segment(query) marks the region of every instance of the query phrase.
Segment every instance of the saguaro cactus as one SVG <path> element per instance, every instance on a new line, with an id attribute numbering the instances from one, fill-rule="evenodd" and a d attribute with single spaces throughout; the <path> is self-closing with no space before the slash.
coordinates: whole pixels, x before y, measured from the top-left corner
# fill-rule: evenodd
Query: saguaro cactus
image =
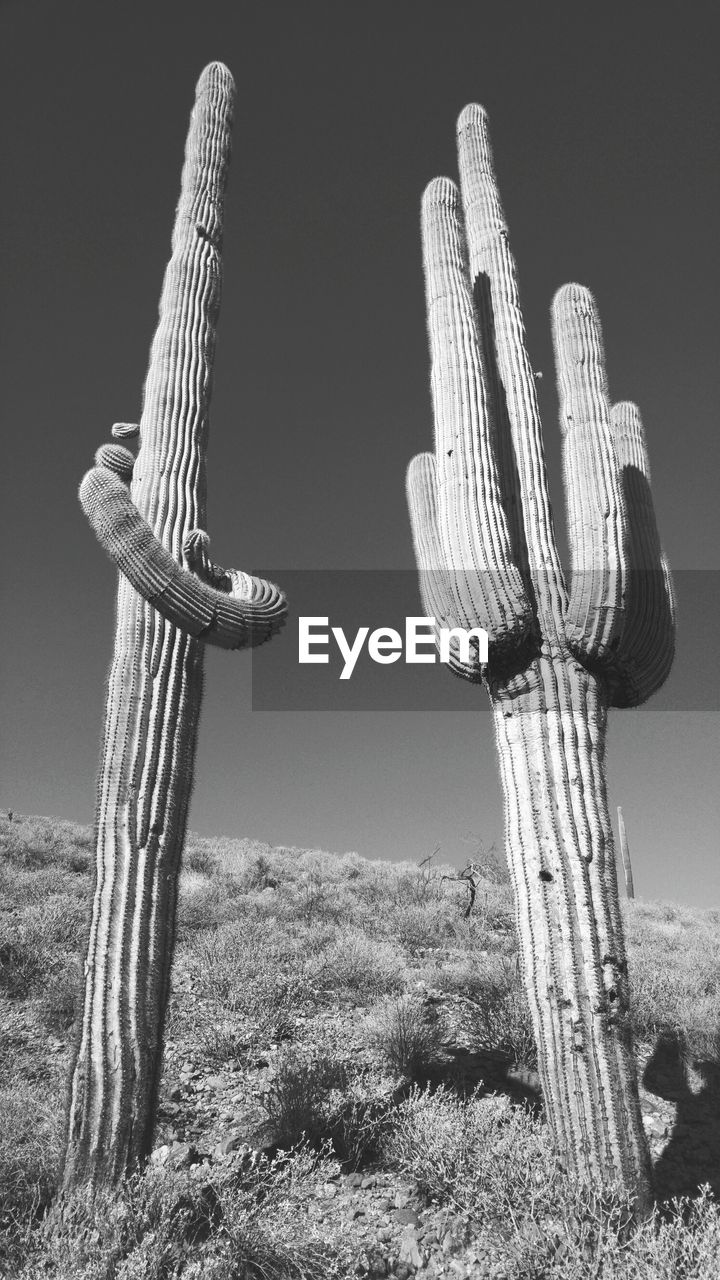
<path id="1" fill-rule="evenodd" d="M 436 451 L 415 457 L 408 471 L 408 498 L 424 608 L 442 626 L 486 629 L 489 634 L 489 663 L 450 661 L 454 671 L 472 681 L 485 681 L 492 705 L 505 801 L 506 848 L 514 891 L 521 960 L 532 1015 L 548 1120 L 557 1145 L 573 1171 L 594 1181 L 621 1183 L 644 1213 L 651 1198 L 651 1171 L 640 1111 L 629 1016 L 628 980 L 606 789 L 604 756 L 607 709 L 641 703 L 665 680 L 673 656 L 673 605 L 669 575 L 661 555 L 649 493 L 649 474 L 642 426 L 635 406 L 609 404 L 599 320 L 588 290 L 568 284 L 554 298 L 553 315 L 572 570 L 567 587 L 554 537 L 534 376 L 527 354 L 515 270 L 494 172 L 485 111 L 471 104 L 458 121 L 460 190 L 445 177 L 432 181 L 423 195 L 422 225 Z"/>
<path id="2" fill-rule="evenodd" d="M 170 259 L 161 295 L 159 321 L 151 352 L 140 425 L 116 424 L 112 431 L 117 441 L 141 439 L 136 460 L 124 443 L 102 446 L 80 489 L 81 502 L 100 541 L 120 569 L 115 646 L 109 678 L 104 737 L 97 795 L 96 881 L 85 973 L 85 997 L 81 1037 L 71 1079 L 64 1185 L 112 1183 L 141 1163 L 150 1150 L 161 1064 L 163 1028 L 175 931 L 177 880 L 191 789 L 201 693 L 204 640 L 229 648 L 262 642 L 279 629 L 287 612 L 283 595 L 268 582 L 212 566 L 207 557 L 205 460 L 215 334 L 220 302 L 223 203 L 229 158 L 234 86 L 229 70 L 216 62 L 206 68 L 199 80 L 191 118 Z"/>

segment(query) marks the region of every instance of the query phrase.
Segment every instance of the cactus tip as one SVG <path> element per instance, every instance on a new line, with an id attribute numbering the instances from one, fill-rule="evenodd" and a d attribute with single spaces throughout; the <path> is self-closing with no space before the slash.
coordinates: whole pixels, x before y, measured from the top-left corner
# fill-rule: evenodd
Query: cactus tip
<path id="1" fill-rule="evenodd" d="M 135 458 L 131 451 L 121 445 L 111 444 L 103 444 L 95 453 L 95 465 L 116 473 L 122 480 L 129 480 L 133 472 Z"/>
<path id="2" fill-rule="evenodd" d="M 448 177 L 436 177 L 430 181 L 423 192 L 422 201 L 423 209 L 435 205 L 444 205 L 456 210 L 459 204 L 459 193 L 457 185 Z"/>
<path id="3" fill-rule="evenodd" d="M 552 304 L 553 312 L 563 309 L 571 309 L 578 314 L 593 314 L 597 322 L 597 306 L 594 296 L 587 287 L 577 283 L 569 282 L 561 286 L 555 293 Z"/>
<path id="4" fill-rule="evenodd" d="M 459 134 L 467 129 L 479 130 L 486 134 L 488 125 L 488 114 L 484 107 L 475 103 L 470 103 L 463 108 L 458 117 L 457 124 L 457 133 Z"/>
<path id="5" fill-rule="evenodd" d="M 227 66 L 218 60 L 208 64 L 201 73 L 197 82 L 196 91 L 196 96 L 214 87 L 222 87 L 234 93 L 235 83 L 232 74 Z"/>

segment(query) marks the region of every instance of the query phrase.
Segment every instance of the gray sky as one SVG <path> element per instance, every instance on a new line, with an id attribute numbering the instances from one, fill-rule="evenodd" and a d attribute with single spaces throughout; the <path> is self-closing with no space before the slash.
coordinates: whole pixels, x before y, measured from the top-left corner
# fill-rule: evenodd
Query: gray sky
<path id="1" fill-rule="evenodd" d="M 558 285 L 574 279 L 593 289 L 602 315 L 612 398 L 639 402 L 649 439 L 655 501 L 663 543 L 677 575 L 681 607 L 676 665 L 667 686 L 646 708 L 612 714 L 609 738 L 611 803 L 624 805 L 638 895 L 720 906 L 718 654 L 717 79 L 713 20 L 666 3 L 647 22 L 647 4 L 489 4 L 485 0 L 237 3 L 50 3 L 0 2 L 3 203 L 2 326 L 4 466 L 2 805 L 91 821 L 105 677 L 112 644 L 115 579 L 79 511 L 76 488 L 114 420 L 136 420 L 177 197 L 184 138 L 197 75 L 212 58 L 227 62 L 239 86 L 233 160 L 226 212 L 224 293 L 217 354 L 209 464 L 210 533 L 219 562 L 274 570 L 412 570 L 403 478 L 409 457 L 432 444 L 419 231 L 419 197 L 430 177 L 455 172 L 454 119 L 468 100 L 485 104 L 520 278 L 531 359 L 544 376 L 539 386 L 556 523 L 564 522 L 548 306 Z M 210 653 L 190 825 L 198 831 L 417 860 L 439 844 L 448 860 L 472 854 L 467 832 L 502 843 L 500 788 L 485 694 L 456 683 L 446 711 L 250 712 L 249 655 Z"/>

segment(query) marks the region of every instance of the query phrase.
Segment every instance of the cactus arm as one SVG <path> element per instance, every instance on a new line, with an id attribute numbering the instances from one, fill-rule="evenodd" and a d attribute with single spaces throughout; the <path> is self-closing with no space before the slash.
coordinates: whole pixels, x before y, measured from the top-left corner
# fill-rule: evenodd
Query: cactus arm
<path id="1" fill-rule="evenodd" d="M 572 578 L 565 618 L 565 633 L 571 651 L 595 671 L 613 664 L 624 621 L 623 609 L 627 579 L 625 550 L 626 514 L 613 438 L 601 327 L 595 302 L 588 290 L 573 283 L 559 289 L 553 301 L 552 324 L 558 387 L 569 544 L 571 549 Z"/>
<path id="2" fill-rule="evenodd" d="M 154 535 L 150 527 L 137 510 L 122 479 L 103 465 L 88 471 L 80 487 L 80 502 L 100 544 L 138 593 L 168 621 L 204 642 L 228 649 L 256 646 L 271 638 L 284 623 L 287 611 L 284 597 L 276 587 L 264 580 L 233 571 L 233 580 L 226 574 L 227 590 L 220 590 L 182 567 Z"/>
<path id="3" fill-rule="evenodd" d="M 496 652 L 514 649 L 532 625 L 532 612 L 520 574 L 512 559 L 506 519 L 500 496 L 482 359 L 466 266 L 466 250 L 459 215 L 459 198 L 455 183 L 441 177 L 428 185 L 422 201 L 422 239 L 435 426 L 436 488 L 436 516 L 441 538 L 449 552 L 445 567 L 453 571 L 448 580 L 454 598 L 452 609 L 456 627 L 484 627 Z"/>
<path id="4" fill-rule="evenodd" d="M 441 625 L 452 628 L 455 624 L 454 615 L 453 576 L 443 567 L 444 557 L 438 530 L 436 488 L 436 467 L 434 454 L 423 453 L 412 459 L 407 472 L 406 490 L 422 604 L 425 616 L 434 617 L 436 639 Z M 457 675 L 474 683 L 482 681 L 484 667 L 475 661 L 464 663 L 456 651 L 456 646 L 451 645 L 449 668 Z"/>
<path id="5" fill-rule="evenodd" d="M 611 681 L 611 702 L 617 706 L 639 705 L 660 688 L 668 676 L 674 657 L 675 622 L 675 597 L 671 574 L 660 541 L 650 486 L 650 471 L 645 436 L 639 410 L 631 402 L 619 402 L 611 410 L 611 426 L 627 513 L 626 546 L 628 577 L 624 627 L 621 634 Z"/>
<path id="6" fill-rule="evenodd" d="M 554 536 L 535 380 L 526 347 L 516 268 L 509 245 L 508 230 L 496 179 L 486 113 L 478 104 L 470 104 L 461 112 L 457 125 L 458 161 L 468 248 L 470 277 L 483 328 L 493 384 L 492 397 L 495 404 L 502 483 L 514 547 L 522 548 L 522 569 L 529 569 L 539 613 L 555 619 L 551 630 L 558 630 L 566 602 L 564 579 Z"/>

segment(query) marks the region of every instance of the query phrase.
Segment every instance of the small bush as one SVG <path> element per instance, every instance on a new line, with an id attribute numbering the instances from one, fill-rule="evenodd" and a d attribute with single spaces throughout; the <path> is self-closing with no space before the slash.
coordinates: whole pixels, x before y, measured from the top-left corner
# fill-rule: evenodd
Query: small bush
<path id="1" fill-rule="evenodd" d="M 43 948 L 35 937 L 25 929 L 16 929 L 0 943 L 0 987 L 11 999 L 24 999 L 41 989 L 47 979 L 47 959 Z"/>
<path id="2" fill-rule="evenodd" d="M 0 1113 L 2 1120 L 0 1131 L 0 1274 L 3 1262 L 18 1256 L 18 1251 L 24 1248 L 28 1227 L 46 1208 L 55 1190 L 61 1147 L 62 1113 L 36 1089 L 24 1084 L 18 1084 L 0 1092 Z M 12 1266 L 7 1274 L 13 1274 Z"/>
<path id="3" fill-rule="evenodd" d="M 284 1149 L 292 1148 L 304 1140 L 314 1145 L 320 1145 L 328 1136 L 329 1118 L 332 1110 L 331 1095 L 343 1092 L 347 1084 L 347 1073 L 343 1064 L 326 1057 L 304 1059 L 285 1053 L 279 1058 L 275 1075 L 263 1099 L 275 1142 Z"/>
<path id="4" fill-rule="evenodd" d="M 82 1005 L 82 993 L 79 974 L 75 966 L 64 966 L 57 972 L 51 975 L 43 993 L 40 1004 L 40 1018 L 44 1027 L 50 1031 L 61 1034 L 68 1031 L 73 1025 L 79 1015 Z"/>
<path id="5" fill-rule="evenodd" d="M 517 1065 L 535 1069 L 537 1062 L 537 1053 L 527 1000 L 522 982 L 517 954 L 492 953 L 483 955 L 472 968 L 465 963 L 433 974 L 434 983 L 441 989 L 463 996 L 468 1002 L 467 1011 L 474 1036 L 481 1045 L 507 1053 Z"/>
<path id="6" fill-rule="evenodd" d="M 397 1113 L 396 1091 L 388 1087 L 388 1081 L 375 1073 L 347 1080 L 334 1110 L 330 1113 L 328 1127 L 335 1152 L 344 1164 L 355 1170 L 379 1159 L 396 1121 Z"/>
<path id="7" fill-rule="evenodd" d="M 523 1212 L 542 1195 L 547 1195 L 557 1169 L 542 1128 L 521 1110 L 513 1110 L 505 1099 L 473 1097 L 467 1101 L 457 1099 L 442 1085 L 433 1093 L 416 1089 L 400 1107 L 398 1122 L 385 1152 L 390 1163 L 414 1180 L 426 1196 L 482 1218 L 490 1216 L 502 1220 L 509 1212 Z"/>
<path id="8" fill-rule="evenodd" d="M 641 1042 L 652 1042 L 661 1034 L 672 1031 L 683 1039 L 691 1053 L 715 1061 L 720 1060 L 720 938 L 711 913 L 702 913 L 668 905 L 638 902 L 625 904 L 625 918 L 631 997 L 631 1015 L 636 1038 Z"/>
<path id="9" fill-rule="evenodd" d="M 192 871 L 205 876 L 212 876 L 216 869 L 217 863 L 205 841 L 189 841 L 183 854 L 182 863 L 183 870 Z"/>
<path id="10" fill-rule="evenodd" d="M 404 984 L 404 967 L 402 954 L 387 941 L 374 941 L 357 930 L 345 928 L 338 934 L 308 963 L 306 971 L 307 979 L 318 992 L 335 997 L 350 996 L 362 999 L 401 989 Z"/>
<path id="11" fill-rule="evenodd" d="M 409 995 L 388 1001 L 378 1010 L 370 1027 L 371 1042 L 385 1064 L 395 1075 L 415 1081 L 425 1081 L 430 1074 L 439 1049 L 438 1030 L 426 1021 L 421 1005 Z"/>

